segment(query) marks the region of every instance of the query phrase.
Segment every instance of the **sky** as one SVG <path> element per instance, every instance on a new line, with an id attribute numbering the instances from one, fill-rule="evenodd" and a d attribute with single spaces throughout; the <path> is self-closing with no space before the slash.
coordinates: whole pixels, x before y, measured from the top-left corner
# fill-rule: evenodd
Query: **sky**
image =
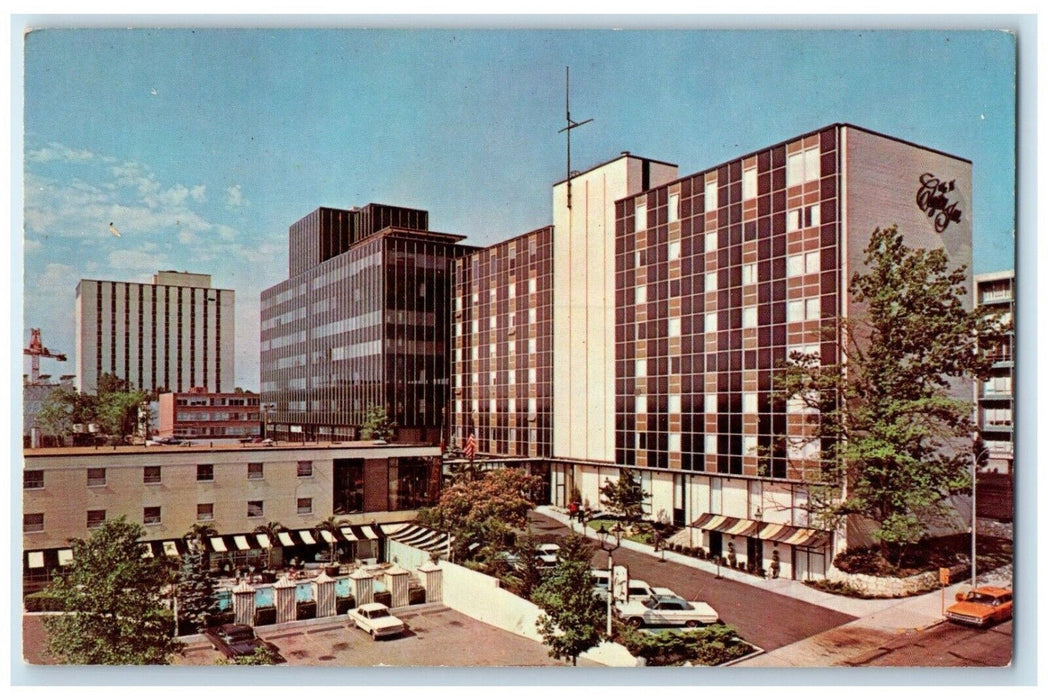
<path id="1" fill-rule="evenodd" d="M 584 170 L 624 151 L 677 164 L 683 176 L 835 122 L 848 122 L 973 161 L 974 272 L 1014 268 L 1015 154 L 1015 46 L 1012 35 L 997 31 L 748 31 L 197 29 L 46 29 L 28 33 L 24 41 L 23 206 L 24 240 L 13 239 L 13 254 L 24 256 L 24 336 L 41 327 L 45 346 L 69 354 L 69 363 L 42 360 L 42 373 L 75 373 L 74 300 L 79 278 L 148 282 L 159 269 L 211 274 L 213 287 L 236 290 L 236 385 L 258 390 L 259 293 L 288 277 L 287 227 L 319 206 L 349 208 L 375 202 L 427 209 L 432 230 L 466 235 L 470 244 L 487 245 L 552 223 L 552 187 L 565 173 L 565 68 L 570 66 L 572 119 L 594 121 L 572 131 L 572 168 Z"/>

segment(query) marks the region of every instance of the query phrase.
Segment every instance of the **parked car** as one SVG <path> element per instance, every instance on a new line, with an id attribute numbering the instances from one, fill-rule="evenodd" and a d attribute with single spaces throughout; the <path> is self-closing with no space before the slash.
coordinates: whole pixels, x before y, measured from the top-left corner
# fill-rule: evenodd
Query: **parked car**
<path id="1" fill-rule="evenodd" d="M 1012 618 L 1013 612 L 1013 591 L 1009 588 L 986 586 L 976 588 L 965 593 L 957 595 L 957 602 L 946 609 L 945 615 L 948 620 L 957 623 L 983 627 L 998 623 Z"/>
<path id="2" fill-rule="evenodd" d="M 627 583 L 626 596 L 624 600 L 619 591 L 616 601 L 617 605 L 633 602 L 640 602 L 658 594 L 656 590 L 645 581 L 638 579 L 629 579 Z M 669 591 L 669 589 L 661 589 L 665 591 Z"/>
<path id="3" fill-rule="evenodd" d="M 536 547 L 536 557 L 541 567 L 551 567 L 556 565 L 559 559 L 559 545 L 552 543 L 541 544 Z"/>
<path id="4" fill-rule="evenodd" d="M 374 638 L 398 635 L 407 629 L 405 623 L 391 614 L 389 609 L 386 605 L 379 603 L 369 603 L 350 610 L 347 615 L 357 628 L 369 633 Z"/>
<path id="5" fill-rule="evenodd" d="M 689 601 L 676 596 L 654 595 L 640 601 L 631 601 L 618 607 L 619 614 L 627 623 L 637 627 L 645 625 L 652 626 L 683 626 L 692 627 L 716 623 L 719 619 L 718 613 L 707 603 L 699 601 Z"/>
<path id="6" fill-rule="evenodd" d="M 234 660 L 239 657 L 250 656 L 259 648 L 266 647 L 275 652 L 277 648 L 256 637 L 253 628 L 247 625 L 235 624 L 230 623 L 207 629 L 204 634 L 211 644 L 212 648 L 222 653 L 227 659 Z"/>

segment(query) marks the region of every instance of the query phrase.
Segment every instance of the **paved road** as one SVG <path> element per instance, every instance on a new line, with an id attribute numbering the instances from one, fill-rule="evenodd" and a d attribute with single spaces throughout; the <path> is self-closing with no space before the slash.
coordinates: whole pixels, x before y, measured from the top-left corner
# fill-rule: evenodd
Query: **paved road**
<path id="1" fill-rule="evenodd" d="M 376 641 L 351 625 L 345 616 L 313 621 L 291 629 L 268 627 L 257 630 L 260 637 L 276 645 L 289 666 L 327 666 L 340 667 L 385 665 L 390 666 L 459 666 L 463 667 L 562 666 L 571 664 L 550 658 L 544 645 L 480 622 L 453 610 L 445 609 L 403 615 L 410 631 L 400 636 Z M 39 615 L 23 615 L 23 641 L 27 662 L 35 664 L 55 663 L 42 653 L 46 635 Z M 182 654 L 172 659 L 175 665 L 208 666 L 215 664 L 223 657 L 204 640 L 189 644 Z M 593 662 L 579 660 L 579 666 L 601 666 Z"/>
<path id="2" fill-rule="evenodd" d="M 773 650 L 852 621 L 855 617 L 727 579 L 716 579 L 715 575 L 648 555 L 620 548 L 613 553 L 615 565 L 628 565 L 631 578 L 645 579 L 650 585 L 668 587 L 688 599 L 704 600 L 715 608 L 724 622 L 733 626 L 744 639 L 766 650 Z M 566 535 L 569 531 L 567 526 L 537 513 L 532 513 L 529 517 L 533 532 L 538 535 Z M 593 556 L 594 567 L 607 568 L 607 554 L 598 550 Z"/>
<path id="3" fill-rule="evenodd" d="M 1013 637 L 1012 620 L 987 629 L 976 629 L 945 622 L 920 631 L 912 631 L 898 636 L 880 645 L 877 649 L 849 661 L 848 665 L 854 666 L 897 667 L 1002 667 L 1011 663 L 1013 651 Z"/>

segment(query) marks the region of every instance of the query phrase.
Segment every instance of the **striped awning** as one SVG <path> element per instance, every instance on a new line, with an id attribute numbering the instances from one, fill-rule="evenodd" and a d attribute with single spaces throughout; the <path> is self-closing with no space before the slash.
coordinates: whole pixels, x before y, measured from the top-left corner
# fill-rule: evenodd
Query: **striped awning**
<path id="1" fill-rule="evenodd" d="M 312 532 L 308 530 L 298 530 L 296 533 L 301 542 L 306 545 L 315 545 L 316 541 L 313 536 Z"/>
<path id="2" fill-rule="evenodd" d="M 281 546 L 292 547 L 296 544 L 293 539 L 291 533 L 286 531 L 282 531 L 276 534 L 280 542 Z"/>
<path id="3" fill-rule="evenodd" d="M 385 526 L 383 528 L 389 538 L 395 541 L 430 552 L 445 552 L 448 548 L 453 539 L 449 534 L 418 525 L 405 524 L 395 529 Z"/>
<path id="4" fill-rule="evenodd" d="M 703 529 L 717 531 L 725 534 L 741 536 L 755 536 L 761 524 L 757 521 L 716 514 L 704 514 L 691 525 Z"/>
<path id="5" fill-rule="evenodd" d="M 748 536 L 795 546 L 817 548 L 823 547 L 829 542 L 831 532 L 820 530 L 794 526 L 705 513 L 693 522 L 691 526 L 701 529 L 720 532 L 731 535 Z"/>

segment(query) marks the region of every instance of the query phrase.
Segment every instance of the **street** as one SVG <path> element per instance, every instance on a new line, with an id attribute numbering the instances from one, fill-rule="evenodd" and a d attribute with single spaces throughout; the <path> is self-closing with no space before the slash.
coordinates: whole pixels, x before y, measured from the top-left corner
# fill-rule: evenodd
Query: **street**
<path id="1" fill-rule="evenodd" d="M 853 666 L 894 667 L 999 667 L 1008 665 L 1012 661 L 1013 621 L 1008 621 L 986 629 L 978 629 L 945 622 L 920 631 L 912 631 L 893 638 L 883 643 L 875 650 L 862 655 L 847 664 Z"/>
<path id="2" fill-rule="evenodd" d="M 717 611 L 724 622 L 734 627 L 743 639 L 768 651 L 778 648 L 852 621 L 854 617 L 727 579 L 718 579 L 713 575 L 687 566 L 660 560 L 648 555 L 620 548 L 613 555 L 615 565 L 628 565 L 631 578 L 641 579 L 654 586 L 668 587 L 689 600 L 701 600 L 707 602 Z M 540 535 L 567 535 L 570 531 L 568 527 L 548 517 L 532 512 L 529 519 L 533 533 Z M 598 548 L 593 557 L 593 567 L 607 568 L 607 554 Z"/>

